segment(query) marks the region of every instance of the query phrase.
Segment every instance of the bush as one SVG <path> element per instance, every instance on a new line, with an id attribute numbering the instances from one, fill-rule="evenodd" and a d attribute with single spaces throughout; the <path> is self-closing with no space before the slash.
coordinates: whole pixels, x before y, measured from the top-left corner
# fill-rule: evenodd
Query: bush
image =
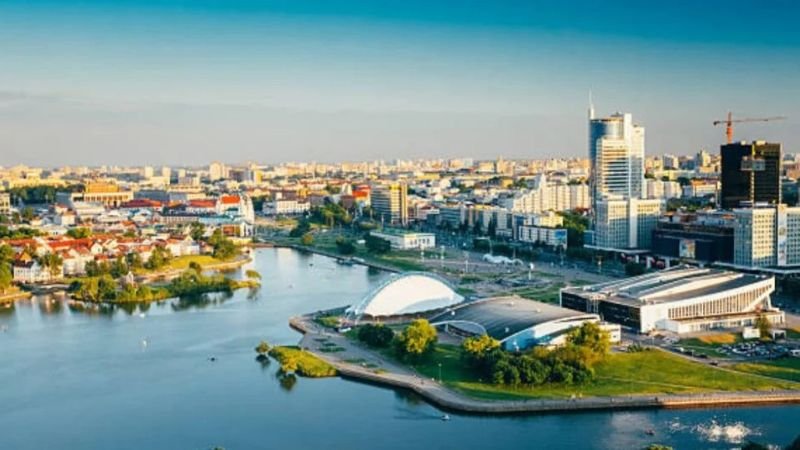
<path id="1" fill-rule="evenodd" d="M 356 249 L 355 245 L 353 241 L 342 236 L 338 236 L 335 242 L 339 253 L 345 255 L 350 255 L 355 253 Z"/>
<path id="2" fill-rule="evenodd" d="M 387 253 L 391 250 L 391 246 L 390 242 L 384 239 L 378 237 L 372 236 L 371 234 L 366 236 L 365 241 L 366 248 L 371 252 L 380 254 Z"/>
<path id="3" fill-rule="evenodd" d="M 394 337 L 394 332 L 389 328 L 381 324 L 373 325 L 375 324 L 369 324 L 359 327 L 357 335 L 358 340 L 366 344 L 371 347 L 388 347 L 391 343 Z"/>

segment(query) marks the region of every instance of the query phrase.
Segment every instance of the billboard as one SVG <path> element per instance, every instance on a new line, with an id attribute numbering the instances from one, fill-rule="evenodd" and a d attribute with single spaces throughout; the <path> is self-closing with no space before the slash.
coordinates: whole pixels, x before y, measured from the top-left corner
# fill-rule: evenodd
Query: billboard
<path id="1" fill-rule="evenodd" d="M 696 255 L 696 244 L 695 240 L 691 239 L 681 239 L 679 242 L 679 257 L 689 259 L 695 259 Z"/>

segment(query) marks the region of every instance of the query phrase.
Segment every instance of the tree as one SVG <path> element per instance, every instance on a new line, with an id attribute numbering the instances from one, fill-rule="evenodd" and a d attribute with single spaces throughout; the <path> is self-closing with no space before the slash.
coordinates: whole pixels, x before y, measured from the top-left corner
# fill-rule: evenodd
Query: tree
<path id="1" fill-rule="evenodd" d="M 381 324 L 367 324 L 358 328 L 357 336 L 360 341 L 365 343 L 371 347 L 388 347 L 391 343 L 394 337 L 394 332 L 389 328 Z"/>
<path id="2" fill-rule="evenodd" d="M 159 246 L 155 246 L 151 254 L 145 265 L 146 268 L 152 270 L 157 270 L 163 267 L 168 261 L 171 256 L 169 250 Z"/>
<path id="3" fill-rule="evenodd" d="M 33 209 L 29 207 L 26 207 L 22 209 L 21 213 L 21 217 L 24 221 L 29 222 L 33 219 L 35 218 L 35 213 Z"/>
<path id="4" fill-rule="evenodd" d="M 261 275 L 258 271 L 250 269 L 245 272 L 246 277 L 250 279 L 261 279 Z"/>
<path id="5" fill-rule="evenodd" d="M 198 222 L 192 222 L 190 225 L 190 235 L 194 241 L 200 241 L 204 236 L 206 229 L 205 224 Z"/>
<path id="6" fill-rule="evenodd" d="M 601 328 L 597 323 L 585 322 L 579 327 L 572 329 L 568 334 L 566 339 L 567 343 L 567 350 L 562 350 L 566 353 L 571 345 L 576 351 L 572 354 L 576 356 L 578 361 L 590 367 L 596 363 L 603 360 L 609 353 L 611 346 L 609 333 Z"/>
<path id="7" fill-rule="evenodd" d="M 310 232 L 306 232 L 308 233 L 303 234 L 300 240 L 301 244 L 305 246 L 309 246 L 313 245 L 314 240 L 313 236 Z"/>
<path id="8" fill-rule="evenodd" d="M 265 341 L 263 340 L 255 347 L 255 351 L 260 355 L 264 355 L 268 353 L 270 349 L 270 348 L 269 344 Z"/>
<path id="9" fill-rule="evenodd" d="M 391 250 L 391 246 L 390 242 L 384 239 L 377 237 L 373 236 L 370 234 L 365 237 L 365 245 L 369 252 L 380 254 L 387 253 Z"/>
<path id="10" fill-rule="evenodd" d="M 67 236 L 68 236 L 74 239 L 81 239 L 91 237 L 92 233 L 90 229 L 85 227 L 77 227 L 75 228 L 70 228 L 67 232 Z"/>
<path id="11" fill-rule="evenodd" d="M 11 285 L 13 281 L 13 274 L 11 268 L 11 264 L 4 261 L 0 263 L 0 292 L 5 293 Z"/>
<path id="12" fill-rule="evenodd" d="M 238 250 L 235 244 L 228 238 L 224 235 L 220 229 L 216 229 L 209 238 L 208 242 L 213 248 L 213 257 L 219 259 L 229 259 L 233 257 L 237 254 Z"/>
<path id="13" fill-rule="evenodd" d="M 770 340 L 770 334 L 772 327 L 771 323 L 765 314 L 760 314 L 756 320 L 755 325 L 759 330 L 761 340 Z"/>
<path id="14" fill-rule="evenodd" d="M 433 349 L 438 339 L 436 329 L 426 319 L 416 319 L 408 325 L 402 333 L 397 337 L 397 348 L 400 355 L 405 357 L 416 358 L 423 356 Z"/>
<path id="15" fill-rule="evenodd" d="M 310 222 L 307 219 L 303 218 L 298 223 L 289 233 L 290 237 L 301 237 L 309 232 L 311 228 Z"/>
<path id="16" fill-rule="evenodd" d="M 355 245 L 352 240 L 346 238 L 342 236 L 338 236 L 335 242 L 339 253 L 345 255 L 350 255 L 355 253 L 356 249 Z"/>
<path id="17" fill-rule="evenodd" d="M 485 358 L 488 353 L 500 346 L 500 342 L 493 338 L 485 334 L 480 336 L 470 337 L 466 339 L 462 342 L 462 349 L 464 357 L 470 365 L 479 365 Z"/>

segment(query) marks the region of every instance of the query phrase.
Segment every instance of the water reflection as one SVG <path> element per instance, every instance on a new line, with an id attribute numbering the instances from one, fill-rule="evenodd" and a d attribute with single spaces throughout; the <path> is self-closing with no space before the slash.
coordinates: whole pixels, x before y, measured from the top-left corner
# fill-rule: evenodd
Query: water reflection
<path id="1" fill-rule="evenodd" d="M 283 372 L 279 369 L 275 374 L 275 377 L 278 379 L 280 387 L 287 392 L 291 392 L 296 384 L 297 382 L 297 376 L 294 374 L 287 374 Z"/>
<path id="2" fill-rule="evenodd" d="M 233 297 L 233 292 L 223 292 L 225 293 L 201 294 L 189 295 L 181 297 L 171 303 L 171 307 L 173 311 L 184 311 L 192 309 L 201 309 L 222 304 Z"/>

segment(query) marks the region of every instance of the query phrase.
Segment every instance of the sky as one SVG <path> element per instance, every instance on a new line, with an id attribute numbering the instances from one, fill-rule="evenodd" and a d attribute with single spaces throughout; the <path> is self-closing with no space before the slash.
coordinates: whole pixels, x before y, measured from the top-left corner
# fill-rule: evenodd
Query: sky
<path id="1" fill-rule="evenodd" d="M 211 161 L 275 163 L 289 161 L 391 160 L 429 157 L 538 158 L 587 155 L 587 100 L 591 91 L 597 113 L 630 112 L 646 129 L 646 153 L 692 154 L 703 148 L 717 153 L 725 130 L 711 124 L 731 110 L 738 117 L 787 116 L 785 121 L 743 124 L 735 130 L 736 139 L 782 141 L 786 152 L 800 152 L 800 2 L 789 0 L 753 1 L 589 1 L 281 0 L 152 0 L 72 1 L 0 0 L 0 165 L 204 165 Z"/>

